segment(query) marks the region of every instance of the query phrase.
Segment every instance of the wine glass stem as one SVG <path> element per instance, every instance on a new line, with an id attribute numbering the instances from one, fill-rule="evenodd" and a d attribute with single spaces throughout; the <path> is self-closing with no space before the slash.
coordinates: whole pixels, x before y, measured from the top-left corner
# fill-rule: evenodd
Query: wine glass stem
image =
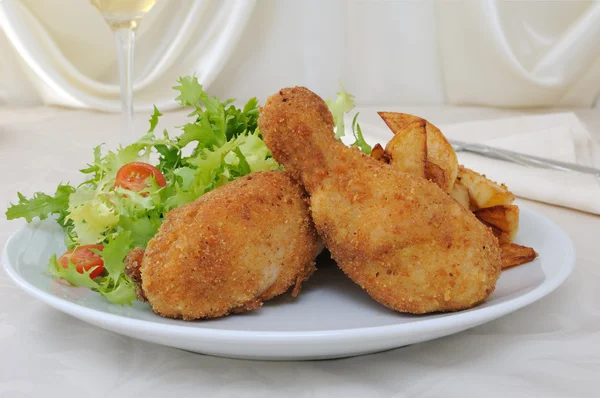
<path id="1" fill-rule="evenodd" d="M 132 143 L 135 137 L 134 130 L 133 86 L 132 83 L 135 30 L 126 28 L 120 28 L 113 31 L 116 39 L 120 79 L 120 93 L 122 109 L 121 112 L 121 128 L 120 141 L 122 145 L 126 145 Z"/>

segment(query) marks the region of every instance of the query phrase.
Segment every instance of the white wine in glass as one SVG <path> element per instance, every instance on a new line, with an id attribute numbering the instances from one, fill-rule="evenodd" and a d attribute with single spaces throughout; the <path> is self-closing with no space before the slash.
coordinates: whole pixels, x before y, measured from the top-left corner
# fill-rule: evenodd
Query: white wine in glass
<path id="1" fill-rule="evenodd" d="M 133 121 L 134 110 L 133 105 L 133 87 L 132 83 L 134 44 L 136 30 L 141 20 L 145 15 L 155 4 L 157 0 L 90 0 L 92 4 L 101 14 L 113 32 L 116 40 L 119 66 L 120 80 L 120 93 L 122 109 L 121 135 L 120 140 L 122 144 L 128 144 L 135 140 Z"/>

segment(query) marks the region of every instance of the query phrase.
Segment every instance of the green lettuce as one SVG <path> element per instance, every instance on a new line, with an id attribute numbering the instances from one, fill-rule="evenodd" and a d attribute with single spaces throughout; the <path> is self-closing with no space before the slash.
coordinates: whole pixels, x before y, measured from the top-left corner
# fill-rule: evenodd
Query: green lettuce
<path id="1" fill-rule="evenodd" d="M 326 103 L 333 116 L 335 125 L 335 137 L 339 139 L 344 136 L 345 132 L 344 119 L 344 115 L 355 108 L 354 96 L 346 91 L 344 87 L 340 82 L 341 91 L 336 92 L 337 97 L 335 101 L 327 98 Z"/>
<path id="2" fill-rule="evenodd" d="M 57 278 L 63 279 L 73 286 L 81 286 L 93 289 L 98 288 L 98 283 L 90 278 L 90 274 L 94 271 L 96 267 L 90 269 L 81 273 L 77 271 L 75 266 L 70 259 L 68 262 L 68 266 L 65 268 L 58 262 L 56 254 L 53 254 L 49 260 L 47 270 L 49 274 Z"/>
<path id="3" fill-rule="evenodd" d="M 67 213 L 70 195 L 75 192 L 75 188 L 67 184 L 60 184 L 53 196 L 40 192 L 35 193 L 31 199 L 27 199 L 24 195 L 19 192 L 18 195 L 19 202 L 16 204 L 10 204 L 6 212 L 6 216 L 8 220 L 20 218 L 24 218 L 27 222 L 31 222 L 36 217 L 42 220 L 53 214 L 61 215 L 63 220 Z M 60 225 L 64 227 L 64 222 Z"/>
<path id="4" fill-rule="evenodd" d="M 371 154 L 372 148 L 364 139 L 360 125 L 357 122 L 357 120 L 359 113 L 356 113 L 353 119 L 352 124 L 352 132 L 355 138 L 355 142 L 351 146 L 360 148 L 361 152 L 367 154 Z"/>
<path id="5" fill-rule="evenodd" d="M 344 115 L 355 109 L 354 96 L 346 91 L 344 87 L 340 82 L 341 91 L 335 93 L 337 96 L 335 100 L 327 99 L 326 103 L 333 117 L 335 126 L 335 138 L 340 139 L 345 135 Z M 360 126 L 357 122 L 358 113 L 356 113 L 353 119 L 352 126 L 352 132 L 356 141 L 349 146 L 358 147 L 364 154 L 370 154 L 372 149 L 370 145 L 365 141 Z"/>

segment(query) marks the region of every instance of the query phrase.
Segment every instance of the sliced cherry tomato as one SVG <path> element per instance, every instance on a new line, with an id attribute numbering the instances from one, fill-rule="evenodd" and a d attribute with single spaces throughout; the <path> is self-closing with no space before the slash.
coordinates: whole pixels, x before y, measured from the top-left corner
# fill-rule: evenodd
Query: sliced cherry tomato
<path id="1" fill-rule="evenodd" d="M 81 274 L 88 271 L 92 268 L 96 267 L 90 274 L 91 279 L 93 279 L 101 274 L 104 268 L 103 258 L 89 249 L 95 249 L 99 251 L 103 251 L 104 246 L 100 244 L 93 244 L 91 245 L 84 245 L 68 251 L 63 254 L 58 260 L 61 265 L 65 268 L 68 268 L 69 258 L 75 267 L 77 272 Z"/>
<path id="2" fill-rule="evenodd" d="M 118 170 L 114 186 L 123 188 L 132 191 L 137 192 L 141 191 L 150 186 L 147 180 L 153 176 L 160 187 L 166 186 L 166 180 L 162 173 L 155 167 L 147 163 L 141 162 L 132 162 L 124 165 Z"/>

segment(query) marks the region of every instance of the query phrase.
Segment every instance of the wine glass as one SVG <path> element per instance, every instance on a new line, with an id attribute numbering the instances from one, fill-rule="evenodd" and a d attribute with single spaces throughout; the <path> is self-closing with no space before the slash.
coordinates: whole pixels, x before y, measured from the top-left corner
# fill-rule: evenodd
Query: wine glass
<path id="1" fill-rule="evenodd" d="M 141 20 L 145 15 L 155 4 L 157 0 L 90 0 L 92 4 L 101 14 L 113 32 L 116 40 L 120 79 L 120 93 L 122 109 L 121 124 L 121 134 L 120 138 L 121 144 L 125 145 L 133 142 L 135 138 L 133 122 L 134 117 L 133 98 L 133 87 L 132 82 L 134 46 L 135 34 Z"/>

